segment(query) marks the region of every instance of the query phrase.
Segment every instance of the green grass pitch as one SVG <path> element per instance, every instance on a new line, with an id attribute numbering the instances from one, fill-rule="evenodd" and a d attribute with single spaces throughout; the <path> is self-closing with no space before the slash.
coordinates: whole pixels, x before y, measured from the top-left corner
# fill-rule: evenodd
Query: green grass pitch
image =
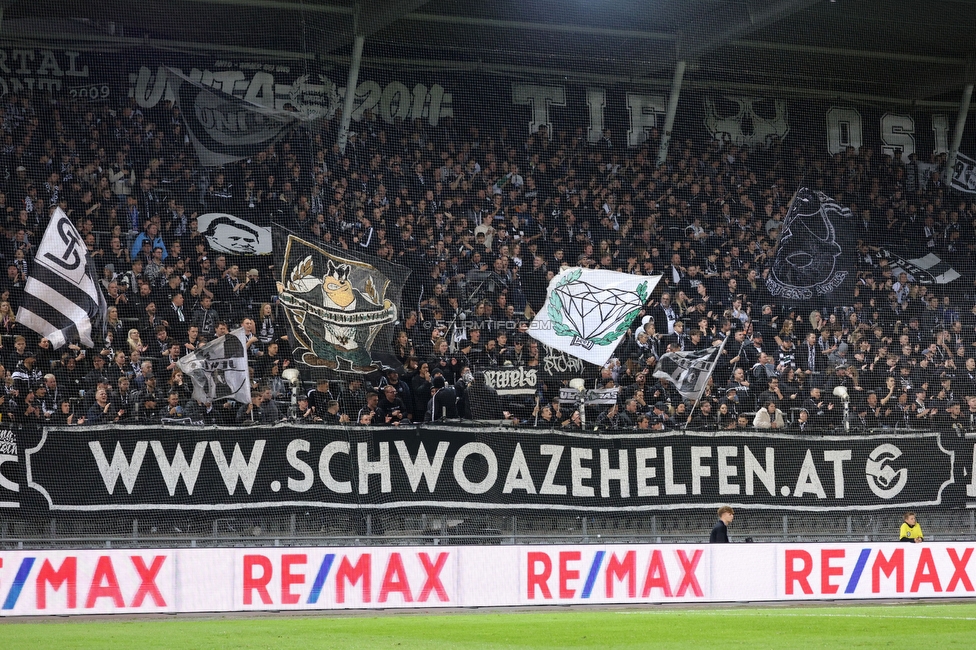
<path id="1" fill-rule="evenodd" d="M 976 648 L 976 604 L 894 604 L 878 606 L 825 606 L 700 609 L 653 608 L 636 610 L 500 612 L 425 615 L 415 614 L 373 616 L 226 618 L 203 619 L 181 618 L 134 621 L 75 621 L 62 619 L 0 625 L 2 649 L 138 649 L 149 648 L 290 649 L 439 649 L 661 648 L 674 649 L 697 648 L 890 648 L 907 647 L 946 648 Z"/>

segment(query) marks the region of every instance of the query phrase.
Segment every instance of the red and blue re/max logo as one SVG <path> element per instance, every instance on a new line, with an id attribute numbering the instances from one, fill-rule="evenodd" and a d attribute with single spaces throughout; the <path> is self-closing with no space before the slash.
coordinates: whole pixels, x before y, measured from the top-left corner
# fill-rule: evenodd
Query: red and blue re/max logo
<path id="1" fill-rule="evenodd" d="M 398 593 L 403 602 L 428 602 L 434 595 L 440 602 L 451 602 L 440 575 L 449 559 L 449 553 L 439 553 L 433 560 L 430 553 L 416 552 L 416 558 L 422 570 L 423 578 L 419 579 L 406 568 L 403 556 L 398 552 L 391 552 L 384 567 L 377 563 L 372 553 L 363 553 L 356 556 L 325 554 L 314 573 L 305 603 L 312 605 L 318 604 L 338 558 L 338 565 L 334 574 L 335 603 L 346 603 L 348 589 L 359 589 L 361 603 L 369 603 L 376 595 L 376 602 L 387 602 L 391 595 Z M 275 576 L 275 564 L 270 557 L 260 554 L 248 554 L 243 556 L 243 605 L 256 604 L 256 598 L 263 604 L 271 604 L 275 601 L 269 588 Z M 294 591 L 304 585 L 311 574 L 308 555 L 304 553 L 281 554 L 277 574 L 280 581 L 280 604 L 301 604 L 301 594 Z M 373 587 L 376 583 L 380 586 L 375 595 Z"/>
<path id="2" fill-rule="evenodd" d="M 620 597 L 633 598 L 646 597 L 684 598 L 689 591 L 696 597 L 704 597 L 697 575 L 698 566 L 703 554 L 703 550 L 695 550 L 690 555 L 683 549 L 673 550 L 678 569 L 677 575 L 672 564 L 672 575 L 669 575 L 664 552 L 656 549 L 649 553 L 646 571 L 638 571 L 638 553 L 632 550 L 622 553 L 600 550 L 596 552 L 585 573 L 585 579 L 580 586 L 582 555 L 580 551 L 540 552 L 529 552 L 526 556 L 526 586 L 528 599 L 553 599 L 553 590 L 550 585 L 551 578 L 556 577 L 556 591 L 558 599 L 590 599 L 596 590 L 599 598 L 599 580 L 602 572 L 604 584 L 602 596 L 608 598 Z M 624 583 L 626 591 L 616 592 L 617 582 Z M 556 555 L 556 567 L 552 564 Z"/>
<path id="3" fill-rule="evenodd" d="M 120 584 L 112 556 L 99 556 L 91 578 L 83 594 L 83 609 L 93 609 L 105 598 L 116 608 L 140 608 L 149 600 L 157 607 L 167 607 L 166 601 L 156 583 L 158 575 L 166 560 L 166 556 L 155 556 L 148 565 L 142 556 L 134 555 L 129 558 L 140 580 L 139 586 L 127 601 Z M 35 606 L 38 611 L 48 609 L 48 592 L 62 592 L 67 609 L 78 609 L 79 586 L 85 589 L 84 583 L 79 585 L 77 556 L 65 556 L 57 567 L 48 559 L 43 559 L 34 577 Z M 20 600 L 25 586 L 29 584 L 34 568 L 38 563 L 36 557 L 23 557 L 17 569 L 0 609 L 13 610 Z M 0 558 L 0 569 L 3 569 L 3 558 Z M 0 581 L 0 593 L 3 593 L 3 585 Z"/>
<path id="4" fill-rule="evenodd" d="M 897 548 L 886 554 L 884 548 L 864 548 L 859 551 L 856 561 L 844 580 L 849 564 L 844 562 L 848 549 L 821 549 L 819 553 L 798 549 L 785 550 L 784 586 L 786 595 L 801 594 L 839 594 L 855 594 L 862 581 L 870 580 L 871 594 L 889 590 L 893 580 L 895 593 L 905 593 L 906 577 L 911 576 L 909 594 L 922 590 L 937 593 L 951 593 L 960 588 L 973 593 L 974 587 L 966 568 L 973 554 L 974 548 L 959 549 L 948 547 L 925 547 L 920 549 L 917 558 L 906 559 L 906 548 Z M 819 581 L 811 577 L 818 568 Z"/>

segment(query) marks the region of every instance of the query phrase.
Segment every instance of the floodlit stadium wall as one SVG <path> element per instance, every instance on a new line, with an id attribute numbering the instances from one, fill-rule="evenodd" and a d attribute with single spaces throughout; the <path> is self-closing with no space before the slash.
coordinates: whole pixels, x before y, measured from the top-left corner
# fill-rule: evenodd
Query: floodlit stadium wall
<path id="1" fill-rule="evenodd" d="M 512 606 L 564 604 L 629 604 L 841 599 L 966 597 L 973 594 L 972 544 L 862 544 L 618 545 L 471 547 L 267 548 L 0 552 L 0 616 L 150 613 Z"/>

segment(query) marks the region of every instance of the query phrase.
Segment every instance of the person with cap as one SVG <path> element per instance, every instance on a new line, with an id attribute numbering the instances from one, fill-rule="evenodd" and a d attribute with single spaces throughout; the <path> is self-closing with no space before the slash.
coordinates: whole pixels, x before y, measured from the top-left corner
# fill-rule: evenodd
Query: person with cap
<path id="1" fill-rule="evenodd" d="M 810 421 L 810 416 L 807 408 L 801 408 L 797 413 L 797 418 L 787 429 L 792 433 L 809 433 L 813 431 L 813 426 Z"/>
<path id="2" fill-rule="evenodd" d="M 659 401 L 654 404 L 650 415 L 651 429 L 658 431 L 669 431 L 675 428 L 674 420 L 670 416 L 668 410 L 668 406 L 664 401 Z"/>
<path id="3" fill-rule="evenodd" d="M 444 419 L 458 419 L 458 410 L 457 406 L 458 396 L 455 387 L 447 383 L 442 374 L 435 374 L 431 382 L 431 396 L 425 416 L 425 421 L 429 422 Z"/>
<path id="4" fill-rule="evenodd" d="M 17 365 L 11 376 L 14 388 L 21 397 L 32 391 L 43 383 L 43 374 L 41 370 L 36 367 L 36 353 L 32 350 L 27 350 L 24 357 Z"/>

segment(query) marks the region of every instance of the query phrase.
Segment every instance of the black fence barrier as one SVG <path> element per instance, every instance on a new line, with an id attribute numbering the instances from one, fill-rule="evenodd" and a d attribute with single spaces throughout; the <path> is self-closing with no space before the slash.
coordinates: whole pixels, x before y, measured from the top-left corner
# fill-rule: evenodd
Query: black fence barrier
<path id="1" fill-rule="evenodd" d="M 56 513 L 87 513 L 93 517 L 184 512 L 211 513 L 301 508 L 341 511 L 535 511 L 606 515 L 715 507 L 724 503 L 758 510 L 848 512 L 929 507 L 962 508 L 976 497 L 973 463 L 976 439 L 934 431 L 898 432 L 882 431 L 853 435 L 799 435 L 750 432 L 600 433 L 441 425 L 414 427 L 335 427 L 282 425 L 250 428 L 153 427 L 75 427 L 0 434 L 0 516 L 48 518 Z"/>

